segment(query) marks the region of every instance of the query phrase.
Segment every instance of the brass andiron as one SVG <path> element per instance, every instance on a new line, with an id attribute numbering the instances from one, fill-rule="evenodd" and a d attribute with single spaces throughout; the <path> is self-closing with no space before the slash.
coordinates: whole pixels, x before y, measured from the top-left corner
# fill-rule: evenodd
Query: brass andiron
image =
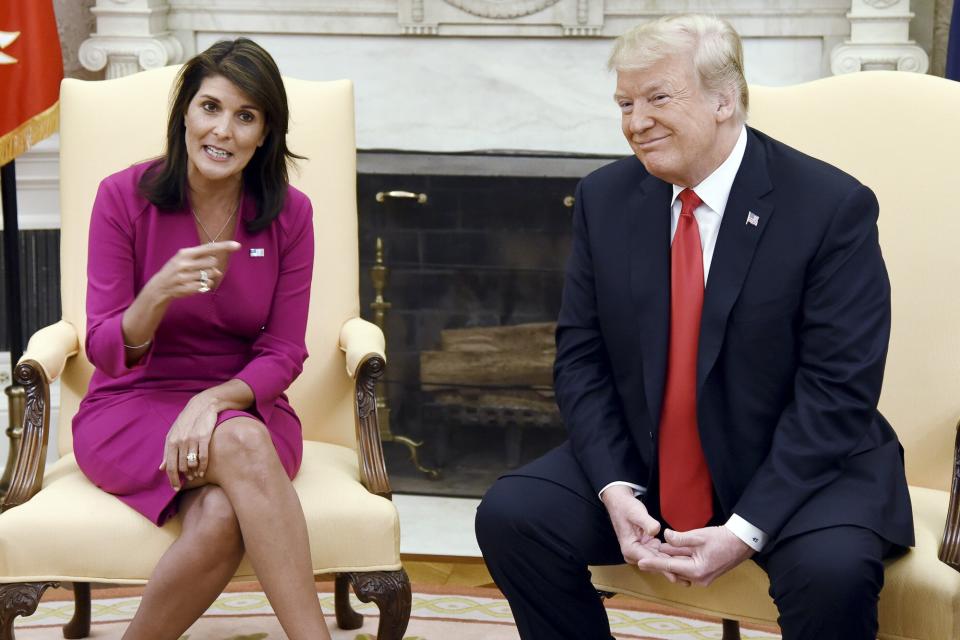
<path id="1" fill-rule="evenodd" d="M 0 503 L 8 491 L 20 446 L 25 405 L 25 389 L 19 385 L 6 386 L 5 392 L 8 398 L 9 415 L 9 425 L 5 432 L 9 442 L 8 456 L 2 477 L 0 477 Z"/>
<path id="2" fill-rule="evenodd" d="M 382 393 L 377 394 L 376 405 L 380 434 L 382 442 L 397 442 L 409 448 L 411 461 L 417 470 L 427 475 L 432 480 L 439 479 L 439 470 L 424 467 L 419 460 L 418 449 L 423 443 L 401 435 L 396 435 L 391 431 L 390 420 L 390 409 L 388 401 L 387 382 L 380 382 L 383 387 Z M 385 301 L 383 294 L 386 284 L 388 270 L 384 263 L 383 240 L 379 235 L 376 239 L 375 263 L 370 272 L 372 285 L 374 290 L 374 299 L 370 306 L 374 313 L 374 323 L 386 334 L 386 326 L 385 321 L 386 311 L 392 307 L 390 302 Z M 377 194 L 377 202 L 383 202 L 381 194 Z"/>

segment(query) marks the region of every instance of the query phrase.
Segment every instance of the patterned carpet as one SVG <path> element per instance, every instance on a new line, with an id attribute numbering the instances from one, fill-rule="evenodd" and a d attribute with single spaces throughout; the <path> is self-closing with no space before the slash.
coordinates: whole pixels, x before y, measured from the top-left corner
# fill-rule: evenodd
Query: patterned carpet
<path id="1" fill-rule="evenodd" d="M 508 606 L 496 590 L 465 587 L 452 594 L 449 589 L 422 589 L 415 586 L 410 624 L 404 640 L 515 640 L 519 638 Z M 263 593 L 258 591 L 239 591 L 235 588 L 221 596 L 201 619 L 180 640 L 279 640 L 285 637 Z M 717 640 L 722 637 L 719 623 L 637 609 L 635 600 L 615 600 L 607 606 L 612 628 L 617 638 L 651 640 Z M 94 593 L 92 639 L 119 639 L 139 604 L 138 589 L 96 589 Z M 45 597 L 34 616 L 17 620 L 16 631 L 18 640 L 52 640 L 61 638 L 60 626 L 70 619 L 74 609 L 69 592 L 58 590 Z M 354 608 L 365 615 L 364 625 L 360 630 L 346 631 L 338 629 L 332 616 L 334 599 L 328 584 L 319 584 L 319 596 L 334 640 L 374 640 L 377 622 L 375 605 L 354 602 Z M 758 639 L 776 639 L 780 636 L 762 631 L 744 629 L 743 638 Z"/>

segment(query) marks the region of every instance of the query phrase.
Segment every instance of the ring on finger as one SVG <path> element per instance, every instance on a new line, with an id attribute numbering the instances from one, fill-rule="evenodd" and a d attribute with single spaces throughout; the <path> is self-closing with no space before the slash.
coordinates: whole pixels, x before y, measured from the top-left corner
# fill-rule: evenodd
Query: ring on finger
<path id="1" fill-rule="evenodd" d="M 190 451 L 186 456 L 187 465 L 191 467 L 197 466 L 199 461 L 198 454 L 196 451 Z"/>
<path id="2" fill-rule="evenodd" d="M 210 292 L 210 279 L 206 270 L 201 270 L 199 275 L 199 279 L 200 285 L 198 291 L 202 293 Z"/>

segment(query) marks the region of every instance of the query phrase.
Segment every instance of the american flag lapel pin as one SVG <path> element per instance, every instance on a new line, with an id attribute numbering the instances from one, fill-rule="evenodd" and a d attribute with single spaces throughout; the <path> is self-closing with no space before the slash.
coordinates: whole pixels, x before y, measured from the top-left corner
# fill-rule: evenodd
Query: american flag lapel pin
<path id="1" fill-rule="evenodd" d="M 249 253 L 250 257 L 256 258 L 265 257 L 265 250 L 262 248 L 250 248 Z"/>
<path id="2" fill-rule="evenodd" d="M 752 212 L 748 212 L 746 220 L 746 224 L 754 226 L 758 226 L 759 218 L 760 217 Z"/>

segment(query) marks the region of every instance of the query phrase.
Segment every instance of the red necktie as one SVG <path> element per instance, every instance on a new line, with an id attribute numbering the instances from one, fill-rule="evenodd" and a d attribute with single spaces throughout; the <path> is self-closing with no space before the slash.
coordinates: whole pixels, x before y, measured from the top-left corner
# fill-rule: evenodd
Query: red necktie
<path id="1" fill-rule="evenodd" d="M 703 202 L 691 189 L 684 189 L 679 195 L 682 207 L 671 250 L 671 310 L 667 375 L 659 433 L 659 472 L 661 512 L 668 523 L 677 530 L 682 531 L 703 527 L 712 516 L 712 485 L 698 431 L 697 418 L 696 385 L 698 344 L 704 292 L 703 256 L 698 225 L 692 212 Z"/>

